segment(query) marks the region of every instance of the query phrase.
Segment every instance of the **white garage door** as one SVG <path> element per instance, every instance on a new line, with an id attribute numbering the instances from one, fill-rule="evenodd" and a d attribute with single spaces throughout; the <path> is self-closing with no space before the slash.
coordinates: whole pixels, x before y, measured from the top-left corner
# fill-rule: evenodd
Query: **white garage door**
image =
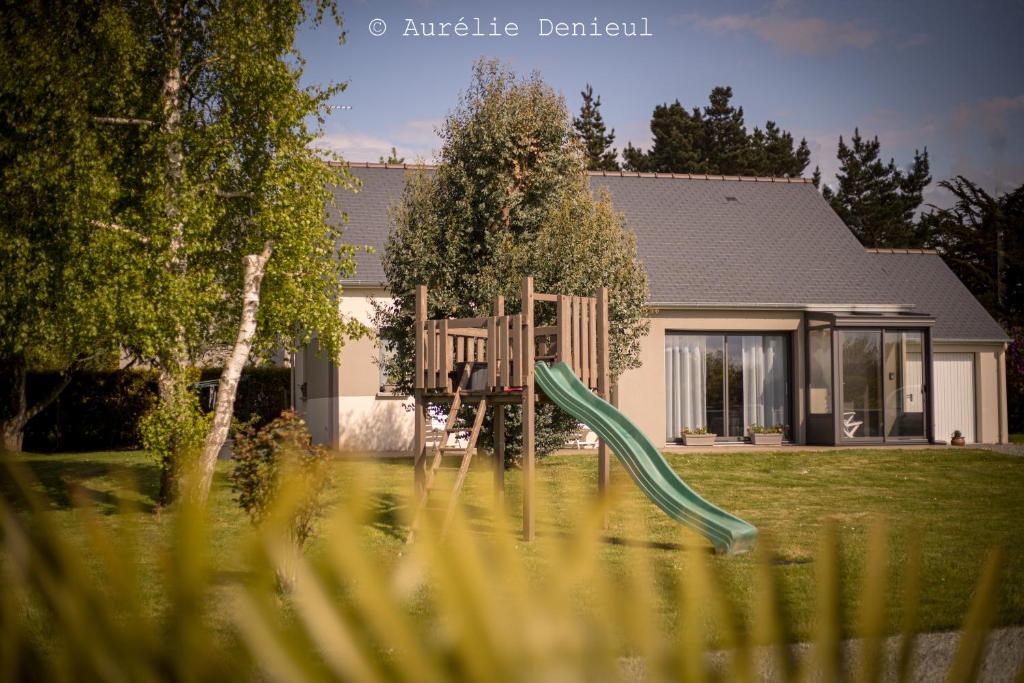
<path id="1" fill-rule="evenodd" d="M 935 439 L 949 442 L 953 430 L 960 430 L 968 443 L 975 442 L 975 392 L 974 353 L 936 353 L 934 357 L 935 411 Z"/>

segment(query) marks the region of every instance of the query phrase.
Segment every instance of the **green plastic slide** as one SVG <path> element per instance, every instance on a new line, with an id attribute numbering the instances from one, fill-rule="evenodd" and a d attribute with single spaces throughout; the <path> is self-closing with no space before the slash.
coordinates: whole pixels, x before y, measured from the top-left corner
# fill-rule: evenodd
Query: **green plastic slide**
<path id="1" fill-rule="evenodd" d="M 614 452 L 643 493 L 672 518 L 694 529 L 706 537 L 719 553 L 739 553 L 751 548 L 757 536 L 757 528 L 708 502 L 694 491 L 676 474 L 657 447 L 622 413 L 589 390 L 575 375 L 567 364 L 561 362 L 550 367 L 539 361 L 536 366 L 536 382 L 546 396 L 561 408 L 594 430 Z"/>

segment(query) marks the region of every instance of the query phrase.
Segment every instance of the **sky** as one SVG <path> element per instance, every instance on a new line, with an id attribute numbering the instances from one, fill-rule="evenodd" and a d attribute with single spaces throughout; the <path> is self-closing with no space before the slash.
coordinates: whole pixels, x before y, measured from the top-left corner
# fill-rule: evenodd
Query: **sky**
<path id="1" fill-rule="evenodd" d="M 965 2 L 880 0 L 739 2 L 698 2 L 574 0 L 472 0 L 339 0 L 347 40 L 339 46 L 336 26 L 303 27 L 297 45 L 306 61 L 305 83 L 347 82 L 348 88 L 332 102 L 352 108 L 336 110 L 328 119 L 321 144 L 341 153 L 348 161 L 376 161 L 394 146 L 407 161 L 432 161 L 440 145 L 435 130 L 469 84 L 473 62 L 482 57 L 498 58 L 523 75 L 535 70 L 566 99 L 568 110 L 577 113 L 586 83 L 601 97 L 604 121 L 616 132 L 615 146 L 650 146 L 650 116 L 656 104 L 678 100 L 688 108 L 705 105 L 712 86 L 731 85 L 734 103 L 743 107 L 748 128 L 772 120 L 809 144 L 813 157 L 804 175 L 820 165 L 826 182 L 835 182 L 837 141 L 859 127 L 863 135 L 880 137 L 883 157 L 906 167 L 916 149 L 928 148 L 935 181 L 961 173 L 993 192 L 1006 192 L 1024 183 L 1024 1 L 1008 0 Z M 557 36 L 557 22 L 583 22 L 590 33 L 595 19 L 602 32 L 609 21 L 643 34 L 645 23 L 650 36 Z M 496 23 L 501 36 L 456 36 L 456 22 L 465 21 L 473 34 L 478 17 L 484 34 Z M 949 195 L 933 185 L 925 201 L 948 206 Z M 440 32 L 446 21 L 448 36 L 415 36 L 410 21 L 419 33 Z M 516 36 L 504 31 L 509 21 L 517 24 Z"/>

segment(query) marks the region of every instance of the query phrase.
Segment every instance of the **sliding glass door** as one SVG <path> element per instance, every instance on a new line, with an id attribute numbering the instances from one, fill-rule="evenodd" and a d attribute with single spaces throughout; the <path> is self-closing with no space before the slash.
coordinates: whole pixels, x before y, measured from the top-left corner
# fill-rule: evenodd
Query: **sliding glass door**
<path id="1" fill-rule="evenodd" d="M 924 333 L 919 331 L 868 329 L 837 329 L 837 350 L 840 360 L 840 437 L 846 440 L 869 439 L 922 438 L 926 437 L 925 400 Z"/>
<path id="2" fill-rule="evenodd" d="M 841 375 L 841 417 L 844 438 L 863 438 L 878 437 L 882 435 L 881 348 L 881 330 L 839 330 L 838 335 Z"/>
<path id="3" fill-rule="evenodd" d="M 769 425 L 788 425 L 789 393 L 789 355 L 787 335 L 717 335 L 670 333 L 666 335 L 666 381 L 667 403 L 666 421 L 668 441 L 678 438 L 683 429 L 703 428 L 723 438 L 740 439 L 747 435 L 752 424 Z"/>

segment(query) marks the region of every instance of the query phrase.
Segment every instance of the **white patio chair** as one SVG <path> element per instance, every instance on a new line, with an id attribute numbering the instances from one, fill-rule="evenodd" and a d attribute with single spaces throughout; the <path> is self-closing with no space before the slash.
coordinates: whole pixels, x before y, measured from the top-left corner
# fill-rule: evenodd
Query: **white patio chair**
<path id="1" fill-rule="evenodd" d="M 843 413 L 843 427 L 844 433 L 847 438 L 851 438 L 855 437 L 857 430 L 863 425 L 863 421 L 856 421 L 856 411 L 847 411 Z"/>

